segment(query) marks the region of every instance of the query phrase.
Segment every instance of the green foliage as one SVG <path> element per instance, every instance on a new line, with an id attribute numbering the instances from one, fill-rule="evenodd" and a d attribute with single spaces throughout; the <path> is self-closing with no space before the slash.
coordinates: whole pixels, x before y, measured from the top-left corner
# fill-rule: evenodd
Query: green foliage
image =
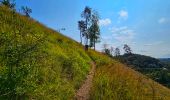
<path id="1" fill-rule="evenodd" d="M 129 53 L 125 54 L 121 56 L 115 57 L 117 59 L 123 63 L 125 63 L 130 67 L 144 74 L 145 75 L 149 76 L 149 77 L 163 85 L 169 87 L 170 85 L 170 75 L 169 77 L 170 70 L 168 69 L 168 65 L 164 64 L 164 62 L 162 62 L 157 59 L 147 56 L 135 54 L 127 54 Z"/>
<path id="2" fill-rule="evenodd" d="M 80 41 L 81 39 L 80 43 L 82 44 L 82 37 L 84 37 L 85 33 L 84 35 L 86 27 L 85 21 L 81 20 L 82 21 L 78 21 L 78 28 L 80 31 Z"/>
<path id="3" fill-rule="evenodd" d="M 3 6 L 0 6 L 0 99 L 42 99 L 49 100 L 47 99 L 56 100 L 60 100 L 58 99 L 64 100 L 73 98 L 75 94 L 75 91 L 79 88 L 89 71 L 91 59 L 89 57 L 78 43 L 58 33 L 31 19 L 20 15 Z"/>
<path id="4" fill-rule="evenodd" d="M 99 20 L 99 16 L 97 12 L 98 11 L 93 11 L 91 8 L 86 6 L 84 10 L 81 14 L 81 17 L 84 18 L 85 21 L 81 20 L 82 21 L 78 21 L 78 27 L 80 31 L 80 39 L 82 44 L 82 37 L 85 37 L 85 43 L 86 47 L 84 48 L 88 49 L 88 46 L 87 45 L 91 46 L 89 47 L 94 47 L 94 51 L 95 50 L 95 46 L 96 42 L 101 42 L 99 41 L 100 37 L 100 33 Z M 90 42 L 88 45 L 88 41 Z"/>
<path id="5" fill-rule="evenodd" d="M 0 0 L 0 3 L 9 8 L 14 9 L 15 7 L 15 5 L 14 0 Z"/>
<path id="6" fill-rule="evenodd" d="M 125 43 L 123 48 L 125 52 L 125 54 L 131 54 L 132 52 L 131 47 L 130 49 L 129 45 L 126 44 Z"/>
<path id="7" fill-rule="evenodd" d="M 99 20 L 99 16 L 97 12 L 93 11 L 91 19 L 91 25 L 88 30 L 89 33 L 90 47 L 94 47 L 94 51 L 95 50 L 95 46 L 96 42 L 99 42 L 100 37 L 100 33 Z"/>
<path id="8" fill-rule="evenodd" d="M 30 13 L 32 13 L 32 9 L 31 9 L 26 6 L 25 7 L 23 6 L 22 5 L 21 9 L 24 15 L 28 17 L 30 17 Z"/>
<path id="9" fill-rule="evenodd" d="M 159 61 L 160 59 L 161 63 L 163 63 L 166 69 L 167 68 L 169 71 L 170 69 L 170 58 L 160 58 Z"/>
<path id="10" fill-rule="evenodd" d="M 85 38 L 85 45 L 88 45 L 89 33 L 87 32 L 88 30 L 88 26 L 89 28 L 91 18 L 92 10 L 90 7 L 86 6 L 84 10 L 81 14 L 81 17 L 84 18 L 85 22 L 85 27 L 82 27 L 84 31 L 83 34 Z"/>
<path id="11" fill-rule="evenodd" d="M 111 57 L 112 57 L 112 54 L 110 49 L 105 48 L 104 50 L 103 50 L 105 54 Z"/>

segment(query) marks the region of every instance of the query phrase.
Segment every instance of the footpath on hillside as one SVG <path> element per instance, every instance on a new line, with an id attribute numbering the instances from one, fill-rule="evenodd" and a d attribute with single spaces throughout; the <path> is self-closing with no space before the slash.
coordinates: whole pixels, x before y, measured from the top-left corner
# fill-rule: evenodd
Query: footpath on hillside
<path id="1" fill-rule="evenodd" d="M 93 62 L 91 63 L 92 67 L 88 75 L 87 76 L 86 80 L 84 82 L 77 92 L 75 97 L 76 99 L 77 100 L 88 100 L 90 95 L 90 93 L 89 93 L 92 86 L 92 82 L 93 78 L 96 68 L 95 63 Z"/>

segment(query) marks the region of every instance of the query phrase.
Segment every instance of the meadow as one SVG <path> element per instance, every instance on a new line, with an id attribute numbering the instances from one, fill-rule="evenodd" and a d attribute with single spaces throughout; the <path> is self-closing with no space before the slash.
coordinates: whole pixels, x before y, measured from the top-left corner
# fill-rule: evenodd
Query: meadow
<path id="1" fill-rule="evenodd" d="M 91 51 L 89 53 L 96 63 L 97 67 L 97 70 L 94 77 L 93 82 L 93 87 L 91 91 L 91 95 L 90 100 L 105 100 L 107 97 L 107 100 L 169 100 L 170 98 L 170 90 L 147 77 L 136 71 L 117 61 L 112 59 L 105 55 L 104 54 Z"/>
<path id="2" fill-rule="evenodd" d="M 64 99 L 73 98 L 76 90 L 77 90 L 89 71 L 91 59 L 84 51 L 82 46 L 75 41 L 51 29 L 46 27 L 38 22 L 30 18 L 21 15 L 5 7 L 0 6 L 0 99 L 47 99 L 45 100 L 52 99 Z"/>
<path id="3" fill-rule="evenodd" d="M 75 94 L 85 79 L 91 67 L 89 63 L 94 62 L 97 68 L 93 81 L 93 86 L 90 93 L 91 97 L 89 98 L 92 100 L 170 100 L 170 90 L 163 86 L 153 81 L 147 77 L 127 67 L 123 64 L 115 60 L 114 60 L 103 54 L 92 50 L 85 51 L 82 45 L 72 39 L 65 36 L 60 33 L 53 30 L 38 22 L 33 19 L 23 16 L 3 6 L 0 6 L 0 99 L 5 100 L 19 100 L 17 99 L 26 100 L 34 99 L 37 100 L 69 100 L 74 99 Z"/>

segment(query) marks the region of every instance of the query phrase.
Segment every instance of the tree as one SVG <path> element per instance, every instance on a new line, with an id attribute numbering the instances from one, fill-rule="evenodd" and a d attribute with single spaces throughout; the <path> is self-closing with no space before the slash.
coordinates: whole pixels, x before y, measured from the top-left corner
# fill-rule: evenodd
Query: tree
<path id="1" fill-rule="evenodd" d="M 1 4 L 2 4 L 9 8 L 14 9 L 15 8 L 15 4 L 14 0 L 0 0 Z"/>
<path id="2" fill-rule="evenodd" d="M 131 48 L 126 44 L 125 43 L 123 48 L 125 52 L 125 54 L 131 54 L 132 52 Z"/>
<path id="3" fill-rule="evenodd" d="M 106 44 L 103 44 L 103 48 L 104 50 L 108 48 L 108 44 L 104 43 Z"/>
<path id="4" fill-rule="evenodd" d="M 30 17 L 30 13 L 32 13 L 32 10 L 26 6 L 25 7 L 23 6 L 22 5 L 21 9 L 25 16 Z"/>
<path id="5" fill-rule="evenodd" d="M 109 56 L 112 56 L 111 51 L 108 47 L 108 44 L 104 43 L 106 44 L 103 44 L 103 51 L 102 52 Z"/>
<path id="6" fill-rule="evenodd" d="M 111 53 L 110 49 L 105 49 L 104 52 L 106 55 L 111 56 L 112 56 Z"/>
<path id="7" fill-rule="evenodd" d="M 88 48 L 88 40 L 89 38 L 88 27 L 90 23 L 92 11 L 91 12 L 91 8 L 86 6 L 84 10 L 81 15 L 81 17 L 85 19 L 85 25 L 86 25 L 84 34 L 85 38 L 85 46 L 87 50 Z"/>
<path id="8" fill-rule="evenodd" d="M 86 25 L 84 21 L 82 20 L 80 21 L 78 21 L 78 28 L 80 31 L 80 42 L 82 45 L 82 37 L 84 36 L 85 28 L 86 30 Z"/>
<path id="9" fill-rule="evenodd" d="M 113 56 L 114 49 L 113 45 L 112 47 L 111 45 L 110 50 L 110 51 Z"/>
<path id="10" fill-rule="evenodd" d="M 117 48 L 115 50 L 115 56 L 119 56 L 120 54 L 120 50 L 121 49 Z"/>
<path id="11" fill-rule="evenodd" d="M 89 29 L 88 30 L 90 42 L 90 47 L 94 47 L 94 51 L 95 50 L 95 46 L 96 42 L 101 42 L 99 40 L 100 36 L 100 32 L 99 23 L 99 16 L 97 12 L 95 10 L 92 15 L 91 21 L 91 25 Z"/>
<path id="12" fill-rule="evenodd" d="M 82 21 L 78 21 L 78 25 L 80 32 L 80 36 L 81 42 L 82 44 L 82 36 L 86 37 L 85 38 L 85 50 L 88 50 L 89 45 L 91 46 L 89 47 L 94 47 L 94 51 L 95 49 L 95 44 L 98 42 L 100 42 L 99 37 L 100 39 L 100 35 L 99 20 L 99 16 L 97 12 L 96 11 L 92 11 L 92 9 L 91 8 L 86 6 L 84 10 L 81 14 L 81 17 L 84 18 L 84 21 L 80 20 Z M 89 42 L 91 43 L 88 43 Z"/>

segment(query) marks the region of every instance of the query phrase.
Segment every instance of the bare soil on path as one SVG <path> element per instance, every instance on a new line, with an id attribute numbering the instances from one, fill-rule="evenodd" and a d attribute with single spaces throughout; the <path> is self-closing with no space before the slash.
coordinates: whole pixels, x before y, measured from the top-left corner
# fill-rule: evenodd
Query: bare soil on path
<path id="1" fill-rule="evenodd" d="M 76 99 L 77 100 L 88 100 L 90 95 L 90 93 L 89 93 L 92 86 L 93 77 L 96 69 L 95 63 L 93 62 L 91 63 L 92 67 L 89 73 L 86 78 L 86 79 L 82 85 L 77 92 L 75 97 Z"/>

